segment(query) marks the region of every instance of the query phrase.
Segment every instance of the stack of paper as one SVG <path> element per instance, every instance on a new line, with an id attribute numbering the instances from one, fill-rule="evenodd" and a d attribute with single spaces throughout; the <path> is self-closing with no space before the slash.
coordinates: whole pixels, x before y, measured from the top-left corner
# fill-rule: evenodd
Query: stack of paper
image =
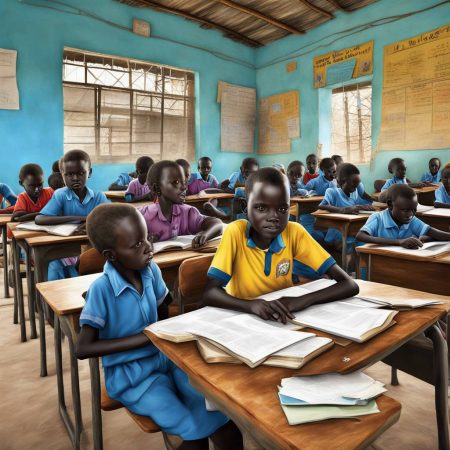
<path id="1" fill-rule="evenodd" d="M 73 224 L 67 223 L 69 224 L 51 225 L 38 225 L 33 222 L 23 222 L 16 227 L 17 230 L 40 231 L 46 232 L 53 235 L 65 237 L 72 235 L 75 230 L 81 225 L 79 224 Z"/>
<path id="2" fill-rule="evenodd" d="M 383 384 L 360 372 L 346 375 L 334 374 L 319 375 L 306 377 L 294 377 L 282 379 L 279 391 L 280 403 L 290 425 L 295 425 L 304 423 L 313 422 L 334 418 L 342 418 L 355 417 L 379 412 L 375 398 L 386 391 Z"/>

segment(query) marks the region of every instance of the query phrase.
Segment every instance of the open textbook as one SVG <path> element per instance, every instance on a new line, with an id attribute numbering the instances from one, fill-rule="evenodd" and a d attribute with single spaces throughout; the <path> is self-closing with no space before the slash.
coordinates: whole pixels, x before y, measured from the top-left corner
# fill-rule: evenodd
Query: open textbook
<path id="1" fill-rule="evenodd" d="M 81 225 L 79 224 L 73 224 L 67 223 L 69 224 L 51 225 L 38 225 L 33 222 L 23 222 L 16 227 L 17 230 L 40 231 L 46 232 L 53 235 L 61 236 L 66 237 L 72 235 L 75 230 Z"/>
<path id="2" fill-rule="evenodd" d="M 182 236 L 178 236 L 173 238 L 169 240 L 157 242 L 153 243 L 153 252 L 154 254 L 165 251 L 169 250 L 182 249 L 188 249 L 192 248 L 192 241 L 195 235 L 184 235 Z M 209 244 L 216 243 L 220 241 L 222 236 L 218 236 L 206 242 L 206 247 Z"/>
<path id="3" fill-rule="evenodd" d="M 417 249 L 408 249 L 401 246 L 393 246 L 371 245 L 377 248 L 387 252 L 391 252 L 400 254 L 415 255 L 423 257 L 431 257 L 450 252 L 450 242 L 434 241 L 422 244 L 424 245 Z"/>

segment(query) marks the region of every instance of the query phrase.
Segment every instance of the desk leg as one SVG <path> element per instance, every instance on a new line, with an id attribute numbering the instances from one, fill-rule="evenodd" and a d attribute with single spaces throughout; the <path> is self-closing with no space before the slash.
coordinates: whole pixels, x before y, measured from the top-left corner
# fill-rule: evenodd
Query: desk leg
<path id="1" fill-rule="evenodd" d="M 349 226 L 348 224 L 344 224 L 344 226 L 341 231 L 342 239 L 342 267 L 345 272 L 347 272 L 348 268 L 347 259 L 347 244 L 348 230 Z"/>
<path id="2" fill-rule="evenodd" d="M 20 249 L 15 239 L 12 239 L 11 246 L 12 251 L 11 256 L 13 261 L 14 267 L 15 284 L 14 291 L 14 298 L 18 305 L 19 315 L 21 334 L 21 342 L 27 342 L 24 306 L 24 302 L 22 284 L 22 280 L 20 272 Z"/>
<path id="3" fill-rule="evenodd" d="M 8 279 L 8 256 L 7 251 L 8 253 L 7 240 L 7 229 L 6 225 L 1 228 L 2 234 L 3 256 L 4 279 L 4 297 L 6 298 L 10 298 Z"/>
<path id="4" fill-rule="evenodd" d="M 13 294 L 13 324 L 18 324 L 19 322 L 18 314 L 19 308 L 19 302 L 17 294 L 17 289 L 18 288 L 14 287 Z M 11 242 L 11 248 L 12 252 L 11 256 L 13 265 L 13 269 L 14 283 L 16 283 L 16 278 L 15 257 L 15 251 L 14 242 Z M 5 269 L 5 273 L 7 273 L 8 269 Z"/>
<path id="5" fill-rule="evenodd" d="M 101 407 L 101 392 L 100 377 L 99 362 L 98 358 L 90 358 L 89 361 L 91 385 L 91 399 L 92 415 L 93 437 L 94 450 L 103 450 L 102 422 Z"/>
<path id="6" fill-rule="evenodd" d="M 36 308 L 36 304 L 34 286 L 34 274 L 32 268 L 32 261 L 30 248 L 24 241 L 24 246 L 23 248 L 26 254 L 26 274 L 28 297 L 28 303 L 30 326 L 30 339 L 37 339 L 36 321 L 35 314 Z"/>

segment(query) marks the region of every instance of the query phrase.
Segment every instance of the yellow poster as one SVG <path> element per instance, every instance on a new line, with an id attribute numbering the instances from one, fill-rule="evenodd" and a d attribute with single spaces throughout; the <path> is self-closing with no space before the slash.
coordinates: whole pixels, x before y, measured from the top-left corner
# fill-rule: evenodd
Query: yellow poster
<path id="1" fill-rule="evenodd" d="M 448 148 L 450 140 L 450 24 L 432 31 L 386 46 L 384 50 L 382 107 L 380 145 L 380 150 L 403 150 Z"/>
<path id="2" fill-rule="evenodd" d="M 369 42 L 338 51 L 334 51 L 314 58 L 314 88 L 320 88 L 346 79 L 357 78 L 361 76 L 372 74 L 373 69 L 373 40 Z"/>
<path id="3" fill-rule="evenodd" d="M 300 137 L 300 118 L 299 95 L 299 91 L 290 91 L 285 93 L 271 96 L 261 99 L 259 103 L 259 129 L 258 154 L 265 154 L 286 153 L 291 151 L 291 139 Z"/>

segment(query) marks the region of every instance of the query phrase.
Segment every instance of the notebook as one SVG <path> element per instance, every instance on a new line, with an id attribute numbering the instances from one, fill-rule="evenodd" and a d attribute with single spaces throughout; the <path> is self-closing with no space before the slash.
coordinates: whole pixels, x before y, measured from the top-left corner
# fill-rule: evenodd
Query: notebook
<path id="1" fill-rule="evenodd" d="M 376 245 L 375 247 L 383 250 L 387 252 L 391 252 L 401 254 L 411 255 L 415 255 L 423 257 L 430 257 L 440 255 L 445 253 L 450 252 L 450 242 L 434 241 L 422 244 L 424 245 L 417 249 L 408 249 L 401 246 L 384 246 Z"/>
<path id="2" fill-rule="evenodd" d="M 49 225 L 38 225 L 33 222 L 25 222 L 20 224 L 15 228 L 18 230 L 39 231 L 46 232 L 53 235 L 65 237 L 72 235 L 75 230 L 81 225 L 79 224 L 71 224 Z"/>
<path id="3" fill-rule="evenodd" d="M 181 236 L 177 236 L 169 240 L 158 242 L 153 243 L 153 252 L 154 254 L 165 251 L 181 249 L 188 249 L 192 248 L 192 241 L 195 235 L 185 235 Z M 220 241 L 222 236 L 218 236 L 207 241 L 206 245 L 216 243 Z"/>

